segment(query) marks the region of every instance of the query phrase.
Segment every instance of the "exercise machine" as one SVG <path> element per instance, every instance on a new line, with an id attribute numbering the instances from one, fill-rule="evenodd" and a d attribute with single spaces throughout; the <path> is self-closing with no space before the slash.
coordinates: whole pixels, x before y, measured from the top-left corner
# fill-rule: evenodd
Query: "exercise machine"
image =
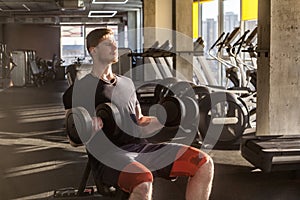
<path id="1" fill-rule="evenodd" d="M 267 172 L 283 170 L 300 170 L 300 135 L 290 136 L 268 136 L 260 137 L 253 135 L 248 135 L 243 137 L 241 145 L 241 153 L 244 158 L 252 164 L 258 168 L 260 168 L 263 172 Z"/>

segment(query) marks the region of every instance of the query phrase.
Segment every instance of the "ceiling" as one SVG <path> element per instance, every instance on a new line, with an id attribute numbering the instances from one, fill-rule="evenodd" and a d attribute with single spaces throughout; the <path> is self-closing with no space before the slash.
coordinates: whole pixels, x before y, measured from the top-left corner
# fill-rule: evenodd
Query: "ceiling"
<path id="1" fill-rule="evenodd" d="M 102 24 L 116 24 L 121 23 L 127 20 L 127 13 L 130 11 L 141 11 L 142 7 L 142 0 L 129 0 L 124 4 L 117 4 L 126 0 L 0 0 L 0 23 L 4 24 L 11 23 L 38 24 L 95 24 L 93 23 Z M 106 13 L 97 13 L 89 17 L 89 11 L 104 12 Z M 105 4 L 97 4 L 92 2 L 95 1 L 100 1 Z M 108 17 L 114 14 L 116 14 L 112 17 Z"/>

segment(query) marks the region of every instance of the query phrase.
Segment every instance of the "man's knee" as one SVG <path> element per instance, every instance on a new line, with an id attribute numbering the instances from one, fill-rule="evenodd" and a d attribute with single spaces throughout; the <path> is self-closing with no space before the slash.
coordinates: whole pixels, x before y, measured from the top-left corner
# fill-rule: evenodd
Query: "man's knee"
<path id="1" fill-rule="evenodd" d="M 133 189 L 139 185 L 145 189 L 146 189 L 147 184 L 141 184 L 144 183 L 152 183 L 153 181 L 153 176 L 151 172 L 146 167 L 141 164 L 137 162 L 133 162 L 125 167 L 122 171 L 119 176 L 118 183 L 119 187 L 123 190 L 130 193 L 134 190 Z"/>
<path id="2" fill-rule="evenodd" d="M 152 187 L 152 182 L 144 182 L 138 185 L 133 188 L 133 192 L 139 193 L 144 195 L 149 193 L 150 191 L 151 193 Z"/>
<path id="3" fill-rule="evenodd" d="M 130 195 L 129 200 L 151 200 L 152 198 L 152 182 L 143 182 L 135 187 Z"/>
<path id="4" fill-rule="evenodd" d="M 206 176 L 213 177 L 214 171 L 214 165 L 213 161 L 211 157 L 207 156 L 206 162 L 202 164 L 202 166 L 198 169 L 202 172 L 200 173 L 204 173 L 208 175 Z"/>
<path id="5" fill-rule="evenodd" d="M 204 170 L 207 168 L 213 167 L 213 163 L 210 157 L 210 156 L 203 152 L 198 149 L 191 147 L 183 147 L 178 153 L 178 158 L 174 161 L 171 172 L 171 176 L 194 176 L 195 174 L 200 168 Z"/>
<path id="6" fill-rule="evenodd" d="M 209 156 L 208 155 L 206 161 L 203 165 L 203 167 L 210 169 L 213 169 L 214 167 L 214 163 L 211 157 Z"/>

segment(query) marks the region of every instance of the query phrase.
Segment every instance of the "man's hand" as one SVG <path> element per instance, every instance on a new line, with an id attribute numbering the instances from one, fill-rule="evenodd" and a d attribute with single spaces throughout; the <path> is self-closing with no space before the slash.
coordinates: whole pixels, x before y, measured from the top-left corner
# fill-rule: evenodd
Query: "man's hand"
<path id="1" fill-rule="evenodd" d="M 145 116 L 141 117 L 141 118 L 137 120 L 138 125 L 141 126 L 145 126 L 151 123 L 151 121 L 152 117 L 148 116 Z"/>
<path id="2" fill-rule="evenodd" d="M 93 117 L 92 120 L 93 132 L 96 132 L 102 129 L 103 127 L 103 122 L 101 118 L 99 117 Z"/>
<path id="3" fill-rule="evenodd" d="M 137 122 L 140 127 L 141 125 L 141 130 L 146 134 L 151 134 L 158 130 L 162 129 L 165 126 L 158 121 L 156 117 L 150 116 L 142 116 L 141 118 L 137 119 Z"/>

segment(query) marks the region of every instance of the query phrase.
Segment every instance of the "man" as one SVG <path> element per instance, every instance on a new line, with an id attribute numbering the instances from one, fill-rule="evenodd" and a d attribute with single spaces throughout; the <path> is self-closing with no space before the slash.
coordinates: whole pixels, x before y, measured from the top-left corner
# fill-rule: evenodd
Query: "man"
<path id="1" fill-rule="evenodd" d="M 91 162 L 91 167 L 96 184 L 103 183 L 119 187 L 130 194 L 129 200 L 150 200 L 152 195 L 152 187 L 153 177 L 162 177 L 168 179 L 180 176 L 190 176 L 186 190 L 186 199 L 189 200 L 199 199 L 203 200 L 208 199 L 211 191 L 213 176 L 213 163 L 211 158 L 203 152 L 195 148 L 179 144 L 168 143 L 164 144 L 153 144 L 147 142 L 145 134 L 158 130 L 163 127 L 155 117 L 145 116 L 141 113 L 141 109 L 135 93 L 134 85 L 130 79 L 113 73 L 111 65 L 118 61 L 118 51 L 112 30 L 108 29 L 95 29 L 89 33 L 86 39 L 87 49 L 93 60 L 92 72 L 80 80 L 67 90 L 64 95 L 64 100 L 65 108 L 69 109 L 73 106 L 84 106 L 92 116 L 95 116 L 95 107 L 100 104 L 107 102 L 112 102 L 118 109 L 121 114 L 124 126 L 121 131 L 110 135 L 105 133 L 101 132 L 103 126 L 101 118 L 97 117 L 93 117 L 93 121 L 96 137 L 86 146 Z M 167 158 L 172 158 L 172 162 L 166 162 Z M 103 142 L 108 138 L 107 143 Z"/>

